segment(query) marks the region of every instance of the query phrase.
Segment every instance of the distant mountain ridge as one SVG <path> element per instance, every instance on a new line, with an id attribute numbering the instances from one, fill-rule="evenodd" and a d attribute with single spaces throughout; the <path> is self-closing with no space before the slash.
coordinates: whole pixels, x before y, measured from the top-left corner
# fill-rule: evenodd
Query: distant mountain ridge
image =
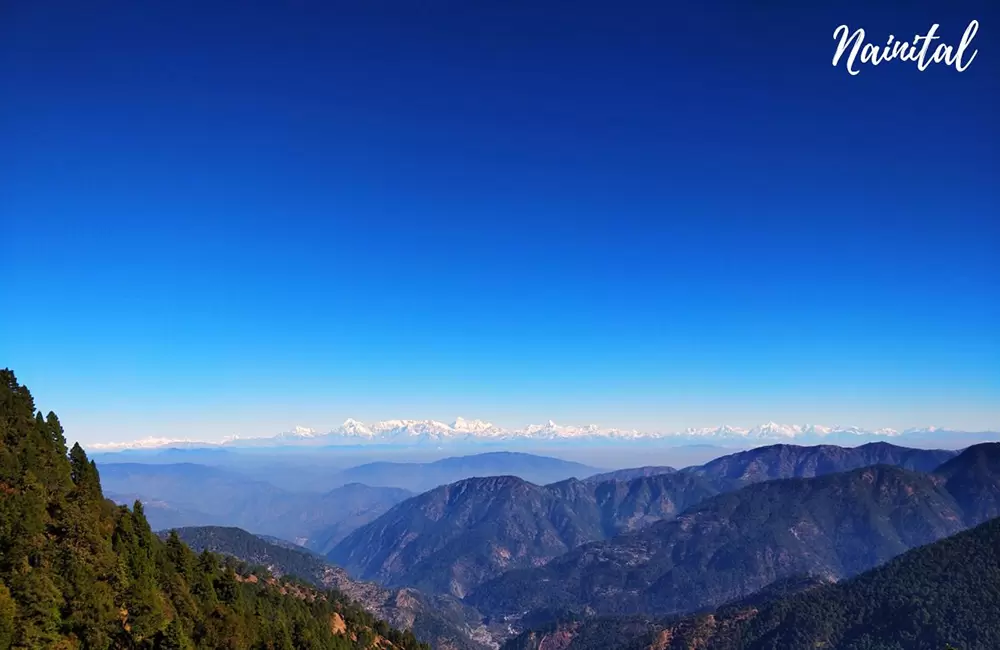
<path id="1" fill-rule="evenodd" d="M 777 442 L 853 444 L 874 440 L 929 439 L 946 441 L 950 437 L 966 439 L 970 436 L 992 440 L 1000 439 L 998 432 L 969 432 L 932 427 L 909 429 L 902 431 L 889 428 L 868 429 L 852 426 L 829 426 L 813 424 L 780 424 L 771 422 L 751 427 L 720 426 L 664 432 L 598 426 L 594 424 L 582 426 L 560 425 L 553 422 L 516 428 L 506 428 L 484 421 L 458 418 L 450 424 L 434 420 L 388 420 L 367 424 L 350 418 L 336 429 L 326 432 L 299 426 L 288 432 L 269 437 L 245 438 L 230 436 L 218 442 L 201 442 L 190 439 L 150 438 L 128 442 L 90 444 L 92 450 L 109 450 L 166 447 L 173 445 L 219 445 L 236 447 L 259 446 L 402 445 L 480 443 L 580 442 L 656 441 L 677 444 L 693 444 L 709 442 L 718 444 L 763 445 Z"/>
<path id="2" fill-rule="evenodd" d="M 324 554 L 356 527 L 371 521 L 394 505 L 412 496 L 413 492 L 393 487 L 375 487 L 357 484 L 346 484 L 321 494 L 290 492 L 226 469 L 189 463 L 169 464 L 112 463 L 98 466 L 109 497 L 119 503 L 129 504 L 140 498 L 147 506 L 147 517 L 155 530 L 210 524 L 236 526 L 258 533 L 278 536 Z"/>
<path id="3" fill-rule="evenodd" d="M 427 463 L 412 462 L 406 463 L 381 461 L 361 465 L 343 470 L 336 475 L 339 481 L 364 483 L 368 485 L 403 488 L 415 492 L 420 492 L 468 478 L 507 475 L 515 475 L 529 482 L 543 484 L 573 478 L 583 478 L 601 470 L 595 467 L 551 457 L 516 452 L 502 451 L 450 457 Z"/>
<path id="4" fill-rule="evenodd" d="M 937 540 L 1000 514 L 1000 443 L 987 443 L 969 448 L 928 475 L 884 464 L 810 478 L 770 480 L 708 498 L 671 521 L 665 520 L 639 531 L 582 546 L 538 568 L 508 572 L 472 592 L 467 600 L 483 612 L 497 617 L 542 608 L 561 607 L 610 614 L 637 612 L 665 614 L 696 611 L 747 596 L 775 580 L 803 574 L 838 580 L 873 567 L 912 547 Z"/>
<path id="5" fill-rule="evenodd" d="M 689 612 L 745 597 L 779 579 L 805 574 L 841 579 L 871 568 L 911 548 L 954 534 L 967 527 L 962 509 L 944 487 L 930 476 L 882 465 L 814 478 L 770 481 L 707 499 L 671 521 L 662 521 L 640 531 L 581 546 L 539 568 L 510 572 L 479 587 L 467 600 L 486 614 L 508 615 L 541 607 L 585 608 L 604 614 L 648 613 L 665 614 Z"/>
<path id="6" fill-rule="evenodd" d="M 670 466 L 644 466 L 640 467 L 622 469 L 591 475 L 584 480 L 589 483 L 598 483 L 610 480 L 627 481 L 637 478 L 662 474 L 675 473 L 677 469 Z"/>
<path id="7" fill-rule="evenodd" d="M 398 585 L 408 585 L 462 597 L 484 581 L 507 570 L 537 566 L 583 543 L 607 539 L 623 532 L 636 530 L 670 519 L 707 498 L 753 483 L 776 478 L 813 477 L 881 463 L 923 470 L 932 469 L 956 455 L 951 451 L 906 449 L 882 442 L 855 447 L 774 445 L 735 454 L 679 471 L 661 467 L 634 468 L 540 486 L 512 477 L 476 479 L 449 484 L 400 503 L 390 511 L 352 533 L 331 550 L 328 557 L 362 578 Z"/>
<path id="8" fill-rule="evenodd" d="M 370 463 L 339 471 L 325 472 L 318 479 L 336 487 L 320 492 L 304 492 L 281 489 L 263 479 L 271 479 L 275 470 L 264 469 L 256 473 L 190 463 L 108 463 L 99 465 L 110 497 L 125 505 L 139 499 L 147 504 L 147 515 L 154 529 L 209 525 L 236 526 L 257 534 L 274 535 L 324 555 L 356 528 L 370 522 L 396 504 L 420 492 L 469 477 L 514 474 L 531 482 L 546 483 L 590 475 L 600 470 L 590 466 L 545 456 L 511 452 L 493 452 L 467 456 L 451 457 L 427 463 Z"/>
<path id="9" fill-rule="evenodd" d="M 758 448 L 726 455 L 710 461 L 700 466 L 686 468 L 682 471 L 694 473 L 711 481 L 721 490 L 728 490 L 763 481 L 785 478 L 806 478 L 880 464 L 890 465 L 920 472 L 930 472 L 959 454 L 955 451 L 941 450 L 913 449 L 883 442 L 874 442 L 854 447 L 843 447 L 832 445 L 804 446 L 781 444 Z"/>
<path id="10" fill-rule="evenodd" d="M 611 480 L 596 484 L 570 479 L 542 487 L 512 476 L 472 478 L 435 489 L 401 503 L 371 523 L 356 530 L 333 549 L 328 557 L 358 576 L 390 584 L 415 586 L 426 590 L 461 597 L 478 584 L 509 569 L 537 566 L 586 542 L 606 538 L 623 531 L 638 529 L 678 513 L 718 491 L 698 476 L 670 473 L 636 478 L 628 482 Z"/>

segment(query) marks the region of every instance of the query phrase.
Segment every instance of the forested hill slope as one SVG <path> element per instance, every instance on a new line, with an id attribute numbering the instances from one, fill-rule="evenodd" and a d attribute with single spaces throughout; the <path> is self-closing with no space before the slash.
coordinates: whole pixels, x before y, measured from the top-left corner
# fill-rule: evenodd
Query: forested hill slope
<path id="1" fill-rule="evenodd" d="M 346 595 L 395 627 L 411 629 L 417 638 L 432 644 L 436 650 L 482 650 L 495 646 L 482 624 L 478 612 L 449 596 L 429 595 L 413 589 L 394 589 L 352 579 L 343 569 L 329 564 L 322 558 L 304 549 L 278 545 L 238 528 L 208 526 L 176 529 L 177 535 L 195 550 L 207 550 L 232 556 L 254 565 L 263 565 L 276 574 L 292 576 L 323 588 L 332 588 Z"/>
<path id="2" fill-rule="evenodd" d="M 845 650 L 944 650 L 949 647 L 965 650 L 992 650 L 1000 646 L 1000 519 L 994 519 L 975 528 L 909 551 L 884 565 L 841 583 L 818 586 L 805 584 L 797 593 L 766 598 L 725 606 L 712 613 L 658 622 L 643 617 L 618 617 L 565 622 L 523 634 L 507 642 L 503 650 L 537 650 L 557 646 L 562 650 L 675 650 L 695 648 L 718 650 L 749 650 L 837 648 Z"/>
<path id="3" fill-rule="evenodd" d="M 104 499 L 97 469 L 78 444 L 68 450 L 62 427 L 54 412 L 42 417 L 30 394 L 7 369 L 0 371 L 0 650 L 16 649 L 159 650 L 227 649 L 336 650 L 355 648 L 427 649 L 410 634 L 391 629 L 334 591 L 325 592 L 281 581 L 210 553 L 195 554 L 174 535 L 164 543 L 152 533 L 140 502 L 131 510 Z"/>

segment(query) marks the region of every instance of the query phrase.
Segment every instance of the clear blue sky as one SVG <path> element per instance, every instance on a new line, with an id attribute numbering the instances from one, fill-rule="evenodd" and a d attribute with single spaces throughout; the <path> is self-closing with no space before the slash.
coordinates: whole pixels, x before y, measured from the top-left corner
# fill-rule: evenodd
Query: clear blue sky
<path id="1" fill-rule="evenodd" d="M 1000 427 L 1000 313 L 998 195 L 998 10 L 991 2 L 663 3 L 437 2 L 15 2 L 0 9 L 0 205 L 4 314 L 0 321 L 0 359 L 83 441 L 169 436 L 265 435 L 300 424 L 328 428 L 345 419 L 482 417 L 510 426 L 545 420 L 665 429 L 770 420 L 904 427 L 931 424 L 977 429 Z M 979 19 L 978 57 L 966 72 L 894 62 L 852 76 L 831 65 L 837 24 L 866 28 L 874 41 L 923 33 L 936 21 L 945 42 L 956 42 L 971 19 Z"/>

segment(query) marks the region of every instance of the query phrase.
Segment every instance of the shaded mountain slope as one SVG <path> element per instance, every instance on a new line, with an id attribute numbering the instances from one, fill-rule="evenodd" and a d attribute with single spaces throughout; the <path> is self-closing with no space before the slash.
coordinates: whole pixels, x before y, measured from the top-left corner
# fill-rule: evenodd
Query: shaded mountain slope
<path id="1" fill-rule="evenodd" d="M 663 641 L 670 639 L 665 648 L 687 648 L 699 643 L 718 650 L 759 650 L 772 649 L 805 650 L 820 647 L 843 648 L 847 650 L 938 650 L 949 646 L 966 650 L 987 650 L 1000 647 L 1000 519 L 994 519 L 973 529 L 908 552 L 878 568 L 847 581 L 750 608 L 736 606 L 723 609 L 711 616 L 694 617 L 671 625 L 651 637 L 629 646 L 635 648 L 661 647 Z"/>
<path id="2" fill-rule="evenodd" d="M 587 540 L 601 537 L 600 523 L 593 517 L 581 517 L 570 498 L 513 476 L 468 479 L 436 489 L 399 504 L 380 518 L 356 531 L 340 543 L 330 555 L 330 559 L 346 568 L 354 575 L 390 584 L 405 584 L 462 597 L 468 588 L 513 567 L 539 564 Z"/>
<path id="3" fill-rule="evenodd" d="M 971 521 L 979 521 L 1000 516 L 1000 443 L 982 443 L 968 448 L 959 455 L 943 464 L 934 473 L 944 478 L 948 489 L 963 506 Z"/>
<path id="4" fill-rule="evenodd" d="M 644 466 L 642 467 L 630 468 L 601 473 L 586 477 L 584 481 L 588 483 L 599 483 L 612 480 L 623 481 L 628 481 L 637 478 L 672 473 L 678 471 L 674 468 L 669 466 Z"/>
<path id="5" fill-rule="evenodd" d="M 1000 521 L 996 518 L 978 527 L 909 551 L 883 565 L 848 580 L 830 585 L 807 581 L 790 584 L 772 585 L 745 601 L 727 605 L 714 612 L 677 619 L 655 620 L 641 616 L 606 617 L 567 621 L 521 634 L 505 643 L 504 650 L 539 650 L 556 647 L 562 650 L 686 650 L 692 647 L 716 650 L 812 650 L 816 648 L 840 648 L 844 650 L 941 650 L 950 646 L 967 650 L 989 650 L 1000 645 Z"/>
<path id="6" fill-rule="evenodd" d="M 597 504 L 604 534 L 608 537 L 624 532 L 638 530 L 659 521 L 672 519 L 685 510 L 718 493 L 716 488 L 699 476 L 677 473 L 646 475 L 626 481 L 614 480 L 588 485 Z"/>
<path id="7" fill-rule="evenodd" d="M 495 477 L 470 479 L 436 489 L 402 503 L 378 519 L 350 534 L 328 556 L 359 577 L 396 585 L 410 585 L 431 591 L 463 597 L 471 588 L 509 569 L 537 566 L 585 542 L 644 527 L 660 519 L 669 518 L 716 492 L 700 477 L 675 473 L 643 477 L 629 482 L 607 481 L 596 485 L 572 479 L 545 486 L 535 485 L 514 477 Z"/>
<path id="8" fill-rule="evenodd" d="M 413 496 L 410 491 L 391 487 L 373 487 L 357 483 L 352 483 L 334 489 L 322 495 L 297 495 L 286 504 L 282 512 L 273 514 L 257 526 L 262 531 L 288 538 L 320 554 L 326 554 L 341 540 L 357 528 L 375 519 L 397 504 Z"/>
<path id="9" fill-rule="evenodd" d="M 363 578 L 398 585 L 413 585 L 429 591 L 464 596 L 475 587 L 507 570 L 537 566 L 585 542 L 607 539 L 619 533 L 638 530 L 661 520 L 668 520 L 706 498 L 775 477 L 817 476 L 880 463 L 930 470 L 954 456 L 954 452 L 909 449 L 883 443 L 874 443 L 855 448 L 779 445 L 733 454 L 700 466 L 672 472 L 659 467 L 636 468 L 593 476 L 583 481 L 572 479 L 542 487 L 517 479 L 501 483 L 476 479 L 441 487 L 403 503 L 340 542 L 327 557 Z M 615 479 L 636 474 L 635 478 L 625 481 Z M 602 476 L 612 476 L 609 480 L 597 481 Z"/>
<path id="10" fill-rule="evenodd" d="M 710 498 L 671 521 L 662 521 L 644 530 L 581 547 L 538 568 L 510 572 L 476 589 L 467 600 L 490 615 L 514 615 L 540 607 L 590 608 L 599 613 L 655 612 L 664 613 L 691 611 L 744 597 L 779 579 L 804 574 L 840 579 L 870 568 L 910 548 L 954 533 L 966 527 L 961 510 L 938 479 L 888 466 L 878 466 L 811 479 L 795 479 L 766 482 Z"/>
<path id="11" fill-rule="evenodd" d="M 757 448 L 721 457 L 699 466 L 684 469 L 680 471 L 694 473 L 710 481 L 720 490 L 729 490 L 764 481 L 787 478 L 806 478 L 847 471 L 859 468 L 881 464 L 895 466 L 919 472 L 930 472 L 948 460 L 956 456 L 957 452 L 946 450 L 930 450 L 906 448 L 883 442 L 876 442 L 854 447 L 842 447 L 831 445 L 801 446 L 783 444 Z"/>

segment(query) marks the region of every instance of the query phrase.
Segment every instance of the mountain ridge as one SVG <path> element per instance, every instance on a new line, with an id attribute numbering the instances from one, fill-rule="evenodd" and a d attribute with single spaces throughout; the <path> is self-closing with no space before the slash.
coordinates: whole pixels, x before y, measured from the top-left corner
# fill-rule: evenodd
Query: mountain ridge
<path id="1" fill-rule="evenodd" d="M 536 569 L 514 570 L 475 589 L 467 600 L 486 614 L 502 617 L 546 607 L 617 615 L 640 610 L 668 614 L 713 607 L 745 596 L 771 581 L 803 573 L 826 579 L 841 579 L 876 565 L 918 544 L 931 542 L 1000 514 L 1000 444 L 986 443 L 971 447 L 926 474 L 883 464 L 809 478 L 779 479 L 756 483 L 706 499 L 671 521 L 662 521 L 642 530 L 582 546 Z"/>
<path id="2" fill-rule="evenodd" d="M 927 545 L 920 546 L 851 579 L 831 584 L 813 578 L 772 584 L 749 599 L 724 605 L 712 612 L 678 618 L 654 619 L 647 617 L 604 617 L 568 620 L 527 631 L 507 641 L 502 650 L 542 650 L 556 646 L 562 650 L 687 650 L 695 647 L 716 650 L 813 650 L 818 647 L 851 650 L 940 650 L 951 647 L 966 650 L 990 650 L 1000 646 L 1000 620 L 994 615 L 1000 594 L 1000 522 L 997 518 Z"/>
<path id="3" fill-rule="evenodd" d="M 354 531 L 329 552 L 328 558 L 362 578 L 464 597 L 479 584 L 507 570 L 525 568 L 548 561 L 582 543 L 604 540 L 624 532 L 641 529 L 672 518 L 705 499 L 754 481 L 832 473 L 883 462 L 931 469 L 955 455 L 952 451 L 916 450 L 880 443 L 854 448 L 776 445 L 741 452 L 701 465 L 662 474 L 659 467 L 631 469 L 597 475 L 611 477 L 603 481 L 569 479 L 542 486 L 509 477 L 502 479 L 477 479 L 449 484 L 399 503 L 388 512 Z M 616 480 L 617 475 L 637 475 L 629 480 Z M 469 513 L 481 513 L 477 520 Z"/>
<path id="4" fill-rule="evenodd" d="M 938 439 L 978 436 L 994 440 L 1000 438 L 996 431 L 973 432 L 935 427 L 913 428 L 903 430 L 834 425 L 765 423 L 750 427 L 738 427 L 726 425 L 669 431 L 642 430 L 590 425 L 559 425 L 552 421 L 520 427 L 508 428 L 480 420 L 467 420 L 460 417 L 450 424 L 435 420 L 386 420 L 368 424 L 350 418 L 337 428 L 324 432 L 311 428 L 298 426 L 290 431 L 267 437 L 249 437 L 229 436 L 217 442 L 199 441 L 191 439 L 149 438 L 125 442 L 93 443 L 89 448 L 100 451 L 168 447 L 172 445 L 191 445 L 243 447 L 254 446 L 418 445 L 427 444 L 555 442 L 559 441 L 598 442 L 656 441 L 680 444 L 709 442 L 750 445 L 792 441 L 818 443 L 826 441 L 842 442 L 916 438 L 931 436 Z"/>
<path id="5" fill-rule="evenodd" d="M 328 555 L 329 559 L 361 577 L 395 585 L 410 585 L 430 591 L 462 597 L 474 586 L 509 569 L 541 564 L 583 543 L 643 527 L 673 515 L 717 492 L 701 477 L 677 472 L 640 477 L 627 482 L 611 480 L 595 484 L 573 478 L 542 486 L 511 476 L 470 478 L 434 489 L 395 505 L 390 511 L 345 537 Z"/>
<path id="6" fill-rule="evenodd" d="M 936 477 L 883 465 L 811 478 L 780 479 L 752 485 L 704 500 L 672 520 L 663 520 L 639 531 L 586 544 L 538 568 L 508 572 L 476 589 L 467 600 L 486 614 L 507 615 L 544 606 L 583 606 L 605 614 L 648 612 L 664 614 L 696 610 L 747 596 L 780 578 L 804 573 L 840 579 L 875 566 L 914 546 L 933 541 L 966 528 L 962 510 Z"/>

